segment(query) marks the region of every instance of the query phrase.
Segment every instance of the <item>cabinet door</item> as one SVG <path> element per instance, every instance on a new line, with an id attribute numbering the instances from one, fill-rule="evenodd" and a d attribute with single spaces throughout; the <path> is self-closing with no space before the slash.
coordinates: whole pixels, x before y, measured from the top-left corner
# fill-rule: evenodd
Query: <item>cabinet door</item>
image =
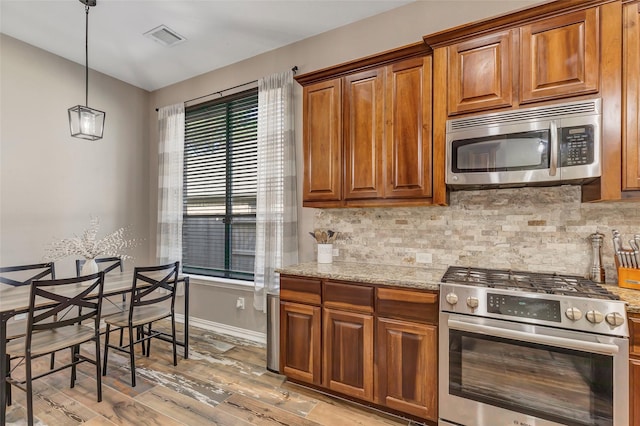
<path id="1" fill-rule="evenodd" d="M 356 199 L 379 198 L 383 196 L 382 179 L 382 151 L 383 129 L 383 69 L 374 69 L 345 77 L 343 98 L 344 114 L 345 180 L 344 199 Z"/>
<path id="2" fill-rule="evenodd" d="M 624 54 L 623 59 L 623 82 L 624 88 L 623 93 L 626 97 L 623 116 L 623 157 L 622 190 L 640 190 L 640 2 L 628 4 L 624 6 L 623 43 Z"/>
<path id="3" fill-rule="evenodd" d="M 318 385 L 321 383 L 321 311 L 320 307 L 306 305 L 288 302 L 281 302 L 280 309 L 280 371 L 285 375 L 291 378 Z"/>
<path id="4" fill-rule="evenodd" d="M 520 103 L 598 92 L 599 74 L 599 65 L 598 12 L 597 7 L 547 19 L 521 27 L 521 60 Z"/>
<path id="5" fill-rule="evenodd" d="M 373 401 L 373 319 L 372 315 L 339 311 L 324 308 L 324 352 L 323 361 L 324 376 L 323 385 L 337 392 L 369 401 Z"/>
<path id="6" fill-rule="evenodd" d="M 513 93 L 514 33 L 510 31 L 503 31 L 497 33 L 456 44 L 448 47 L 448 114 L 452 115 L 465 112 L 492 109 L 499 107 L 513 106 Z"/>
<path id="7" fill-rule="evenodd" d="M 386 159 L 385 198 L 399 198 L 428 197 L 432 195 L 431 118 L 431 56 L 421 58 L 413 58 L 386 67 L 386 85 L 385 110 Z"/>
<path id="8" fill-rule="evenodd" d="M 303 144 L 304 168 L 303 201 L 336 201 L 341 199 L 342 175 L 342 120 L 341 97 L 341 79 L 335 79 L 305 86 L 303 90 Z"/>
<path id="9" fill-rule="evenodd" d="M 438 389 L 437 366 L 437 327 L 433 326 L 383 318 L 377 318 L 377 339 L 376 348 L 377 360 L 376 383 L 377 389 L 376 393 L 379 403 L 394 409 L 415 415 L 422 418 L 437 421 L 437 395 Z"/>

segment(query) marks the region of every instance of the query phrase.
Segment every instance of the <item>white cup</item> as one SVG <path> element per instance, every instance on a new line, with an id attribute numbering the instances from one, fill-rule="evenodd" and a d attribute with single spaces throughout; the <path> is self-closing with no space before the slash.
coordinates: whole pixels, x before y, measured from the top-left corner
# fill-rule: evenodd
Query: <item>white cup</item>
<path id="1" fill-rule="evenodd" d="M 333 244 L 317 244 L 317 263 L 322 264 L 328 264 L 332 263 L 333 253 Z"/>

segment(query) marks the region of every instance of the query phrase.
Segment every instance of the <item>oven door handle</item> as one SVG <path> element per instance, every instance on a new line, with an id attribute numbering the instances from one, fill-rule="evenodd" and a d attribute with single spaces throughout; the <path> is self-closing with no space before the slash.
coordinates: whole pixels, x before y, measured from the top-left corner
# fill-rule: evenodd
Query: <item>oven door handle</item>
<path id="1" fill-rule="evenodd" d="M 594 342 L 590 342 L 564 338 L 555 336 L 536 334 L 520 331 L 494 327 L 455 320 L 456 319 L 448 319 L 448 326 L 453 329 L 509 339 L 525 341 L 530 343 L 547 345 L 588 352 L 612 356 L 617 354 L 619 350 L 618 346 L 614 344 L 610 344 Z"/>

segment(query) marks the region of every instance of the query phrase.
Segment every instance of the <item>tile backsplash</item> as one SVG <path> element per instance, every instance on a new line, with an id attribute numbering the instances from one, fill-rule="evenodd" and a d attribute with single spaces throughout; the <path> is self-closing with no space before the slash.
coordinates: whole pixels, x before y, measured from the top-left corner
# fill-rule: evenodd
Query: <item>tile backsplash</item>
<path id="1" fill-rule="evenodd" d="M 625 242 L 640 231 L 640 202 L 580 203 L 581 194 L 579 185 L 542 188 L 528 188 L 451 192 L 449 206 L 373 208 L 326 209 L 317 211 L 314 220 L 315 228 L 331 229 L 341 233 L 333 246 L 340 252 L 333 260 L 341 261 L 422 267 L 445 268 L 452 265 L 588 275 L 592 262 L 592 252 L 589 235 L 597 231 L 603 233 L 602 263 L 605 268 L 607 282 L 617 282 L 613 256 L 612 229 L 619 229 Z"/>

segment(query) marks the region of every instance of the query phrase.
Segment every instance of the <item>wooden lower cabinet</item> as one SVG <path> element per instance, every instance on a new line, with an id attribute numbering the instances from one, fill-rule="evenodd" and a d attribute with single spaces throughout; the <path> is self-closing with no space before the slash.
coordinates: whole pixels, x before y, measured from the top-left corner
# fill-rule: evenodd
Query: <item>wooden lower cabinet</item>
<path id="1" fill-rule="evenodd" d="M 323 360 L 324 378 L 323 385 L 332 390 L 367 401 L 373 401 L 373 315 L 328 309 L 324 309 L 323 335 L 324 339 L 323 344 L 324 353 Z"/>
<path id="2" fill-rule="evenodd" d="M 631 358 L 629 368 L 630 384 L 630 425 L 635 426 L 640 426 L 640 359 L 635 359 Z"/>
<path id="3" fill-rule="evenodd" d="M 321 307 L 288 302 L 281 302 L 280 313 L 281 336 L 280 341 L 280 358 L 281 372 L 285 375 L 294 379 L 317 385 L 321 383 Z"/>
<path id="4" fill-rule="evenodd" d="M 433 349 L 437 347 L 437 337 L 438 331 L 436 326 L 383 318 L 377 318 L 377 338 L 376 347 L 377 363 L 376 376 L 377 400 L 382 404 L 394 409 L 420 417 L 437 421 L 437 352 Z"/>
<path id="5" fill-rule="evenodd" d="M 315 388 L 431 424 L 437 423 L 437 353 L 438 293 L 430 291 L 299 276 L 280 275 L 280 372 L 296 383 L 311 385 Z"/>

